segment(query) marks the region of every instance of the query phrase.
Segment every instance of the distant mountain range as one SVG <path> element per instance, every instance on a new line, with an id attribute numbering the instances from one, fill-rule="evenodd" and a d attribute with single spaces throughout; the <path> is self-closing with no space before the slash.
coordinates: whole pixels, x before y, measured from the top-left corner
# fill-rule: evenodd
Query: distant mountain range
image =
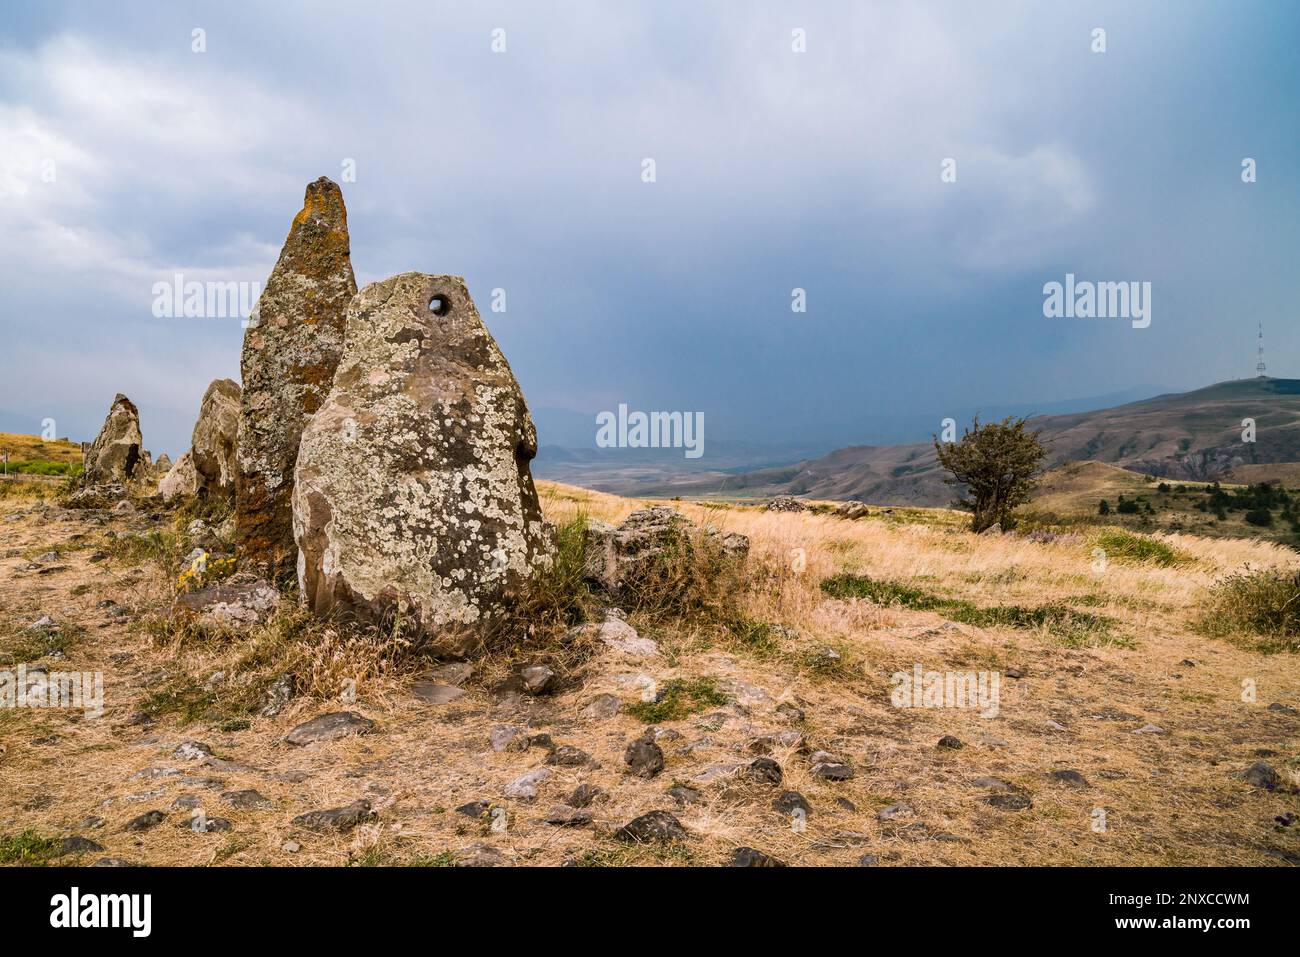
<path id="1" fill-rule="evenodd" d="M 1232 479 L 1236 475 L 1251 475 L 1253 480 L 1268 477 L 1267 465 L 1300 462 L 1300 380 L 1259 377 L 1225 382 L 1186 393 L 1171 393 L 1095 411 L 1036 416 L 1030 420 L 1048 446 L 1047 468 L 1069 461 L 1099 461 L 1158 476 L 1190 480 Z M 786 465 L 746 470 L 647 476 L 607 490 L 628 494 L 751 497 L 790 494 L 822 499 L 856 499 L 884 505 L 945 505 L 953 498 L 930 442 L 913 444 L 853 446 Z M 1246 418 L 1254 421 L 1254 442 L 1243 441 Z"/>

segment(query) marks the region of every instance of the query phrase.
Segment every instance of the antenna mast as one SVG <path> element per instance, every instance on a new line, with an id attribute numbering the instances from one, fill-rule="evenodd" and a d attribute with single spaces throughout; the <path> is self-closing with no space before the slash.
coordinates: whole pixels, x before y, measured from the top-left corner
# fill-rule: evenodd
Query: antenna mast
<path id="1" fill-rule="evenodd" d="M 1258 334 L 1258 361 L 1256 366 L 1256 370 L 1260 378 L 1265 377 L 1265 364 L 1263 354 L 1262 329 L 1262 324 L 1260 322 Z"/>

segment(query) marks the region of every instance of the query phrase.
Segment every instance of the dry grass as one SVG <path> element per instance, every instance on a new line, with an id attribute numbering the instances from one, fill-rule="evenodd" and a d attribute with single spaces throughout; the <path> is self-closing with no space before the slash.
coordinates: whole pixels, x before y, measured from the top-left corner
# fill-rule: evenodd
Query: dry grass
<path id="1" fill-rule="evenodd" d="M 39 856 L 48 838 L 79 832 L 105 845 L 107 854 L 153 864 L 335 864 L 440 866 L 473 843 L 488 843 L 514 864 L 553 865 L 568 859 L 587 866 L 717 864 L 743 844 L 800 864 L 849 864 L 870 853 L 883 864 L 1273 864 L 1296 861 L 1296 836 L 1272 823 L 1297 797 L 1249 787 L 1235 776 L 1264 752 L 1283 776 L 1300 774 L 1298 719 L 1267 704 L 1300 705 L 1300 660 L 1204 635 L 1194 626 L 1215 581 L 1246 568 L 1300 571 L 1295 552 L 1257 542 L 1170 535 L 1159 540 L 1190 560 L 1167 565 L 1145 560 L 1094 565 L 1099 529 L 1075 536 L 972 536 L 963 517 L 943 510 L 900 510 L 853 522 L 822 516 L 672 502 L 694 520 L 751 536 L 750 579 L 730 593 L 735 613 L 678 618 L 658 606 L 628 609 L 631 622 L 661 650 L 648 659 L 592 646 L 556 654 L 565 680 L 553 698 L 520 697 L 504 679 L 600 602 L 560 576 L 529 607 L 535 631 L 480 658 L 463 698 L 432 707 L 409 692 L 420 658 L 398 655 L 389 635 L 350 633 L 287 611 L 273 626 L 245 639 L 208 639 L 109 619 L 96 602 L 110 597 L 144 619 L 165 609 L 175 587 L 162 556 L 90 564 L 87 548 L 65 552 L 66 572 L 22 572 L 23 557 L 0 558 L 0 607 L 11 630 L 46 612 L 84 628 L 64 667 L 104 671 L 108 711 L 102 721 L 63 712 L 0 712 L 0 836 Z M 918 664 L 926 669 L 1023 670 L 1022 679 L 1003 678 L 998 716 L 984 719 L 972 710 L 895 708 L 890 676 Z M 519 724 L 590 753 L 598 767 L 553 766 L 536 802 L 503 799 L 504 785 L 543 762 L 544 750 L 496 753 L 486 742 L 497 723 Z M 812 777 L 806 753 L 780 746 L 772 753 L 785 773 L 780 787 L 750 783 L 732 770 L 752 761 L 751 740 L 784 729 L 850 761 L 857 776 L 839 784 Z M 993 616 L 953 622 L 944 612 L 1047 605 L 1105 617 L 1125 643 L 1074 648 L 1045 622 Z M 544 510 L 559 525 L 586 515 L 616 522 L 644 503 L 541 482 Z M 331 710 L 356 710 L 377 721 L 373 734 L 295 749 L 281 740 L 296 723 Z M 614 828 L 651 809 L 673 809 L 693 837 L 684 847 L 630 847 L 613 839 Z M 199 795 L 208 814 L 231 819 L 232 832 L 197 835 L 179 810 L 151 832 L 123 833 L 125 821 L 187 792 Z M 77 516 L 31 514 L 3 527 L 8 547 L 23 552 L 90 534 Z M 341 838 L 302 833 L 289 822 L 302 811 L 339 805 L 369 799 L 380 819 Z M 820 582 L 847 572 L 937 597 L 930 610 L 866 598 L 829 598 Z M 645 717 L 681 737 L 662 740 L 668 767 L 649 782 L 623 772 L 622 749 L 646 729 Z M 542 818 L 582 781 L 604 789 L 589 828 L 555 828 Z M 269 676 L 291 668 L 302 692 L 278 717 L 262 718 L 254 708 Z M 1032 795 L 1033 808 L 1009 813 L 984 804 L 983 776 L 995 776 Z M 453 810 L 477 798 L 502 803 L 510 817 L 504 834 Z M 784 788 L 803 792 L 814 809 L 803 832 L 771 804 Z M 161 709 L 155 726 L 129 725 L 130 715 L 170 688 L 180 692 L 188 710 Z M 228 765 L 202 769 L 171 754 L 182 739 L 205 740 Z M 274 809 L 245 812 L 220 803 L 220 791 L 257 788 Z M 679 691 L 662 713 L 640 706 L 643 679 Z M 588 703 L 607 692 L 623 700 L 624 712 L 605 722 L 583 714 Z M 160 530 L 140 517 L 113 517 L 119 536 Z M 1048 771 L 1077 768 L 1090 783 L 1082 790 L 1052 782 Z M 677 782 L 698 790 L 700 803 L 677 807 L 665 792 Z M 900 799 L 915 813 L 880 823 L 875 811 Z M 935 750 L 946 733 L 966 743 L 960 751 Z M 182 780 L 181 775 L 220 778 L 215 790 Z M 180 770 L 180 775 L 135 776 L 148 766 Z M 86 831 L 78 823 L 93 813 L 105 827 Z M 1097 807 L 1106 811 L 1106 831 L 1092 829 Z M 1256 697 L 1243 701 L 1243 679 L 1252 680 Z M 290 837 L 303 846 L 295 855 L 280 849 Z M 1150 722 L 1164 734 L 1131 733 Z"/>

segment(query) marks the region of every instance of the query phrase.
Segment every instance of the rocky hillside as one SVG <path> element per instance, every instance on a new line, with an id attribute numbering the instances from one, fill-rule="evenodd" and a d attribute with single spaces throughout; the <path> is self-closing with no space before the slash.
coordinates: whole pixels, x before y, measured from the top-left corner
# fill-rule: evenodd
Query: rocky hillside
<path id="1" fill-rule="evenodd" d="M 1300 462 L 1300 380 L 1259 378 L 1221 383 L 1188 393 L 1171 394 L 1099 411 L 1036 417 L 1031 422 L 1042 431 L 1049 452 L 1046 462 L 1049 468 L 1069 461 L 1094 460 L 1166 478 L 1185 480 L 1227 479 L 1232 475 L 1271 464 Z M 760 497 L 783 494 L 899 505 L 945 505 L 953 499 L 929 442 L 907 445 L 849 447 L 795 465 L 743 473 L 646 483 L 637 490 L 649 494 L 716 494 L 743 497 Z M 1243 419 L 1255 420 L 1255 442 L 1242 442 Z"/>

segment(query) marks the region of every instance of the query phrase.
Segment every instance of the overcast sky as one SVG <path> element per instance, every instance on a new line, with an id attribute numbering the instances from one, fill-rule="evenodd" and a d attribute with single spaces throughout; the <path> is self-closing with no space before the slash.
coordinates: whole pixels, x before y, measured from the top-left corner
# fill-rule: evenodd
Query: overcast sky
<path id="1" fill-rule="evenodd" d="M 152 286 L 180 271 L 187 279 L 264 282 L 309 180 L 326 174 L 344 187 L 359 284 L 409 270 L 463 275 L 542 424 L 564 421 L 614 408 L 703 411 L 709 439 L 847 444 L 924 426 L 935 415 L 1160 387 L 1183 389 L 1254 374 L 1255 322 L 1263 321 L 1271 374 L 1297 375 L 1300 193 L 1300 5 L 1274 2 L 1020 3 L 220 3 L 7 3 L 0 29 L 0 431 L 38 432 L 48 416 L 62 435 L 90 439 L 119 390 L 139 404 L 148 447 L 183 452 L 202 392 L 213 377 L 237 377 L 242 329 L 237 319 L 155 319 Z M 1044 318 L 1042 286 L 1070 272 L 1082 279 L 1152 282 L 1152 323 Z M 1257 160 L 1258 182 L 1241 182 L 1242 158 Z M 491 313 L 491 289 L 506 289 L 507 312 Z M 793 288 L 807 289 L 807 313 L 791 312 Z M 956 159 L 957 182 L 941 182 L 941 163 Z M 1092 53 L 1094 27 L 1106 29 L 1106 53 Z M 656 182 L 642 182 L 642 159 L 656 160 Z M 792 50 L 792 30 L 806 31 L 806 53 Z M 206 53 L 192 52 L 194 29 L 205 30 Z M 495 28 L 505 30 L 505 53 L 491 50 Z"/>

